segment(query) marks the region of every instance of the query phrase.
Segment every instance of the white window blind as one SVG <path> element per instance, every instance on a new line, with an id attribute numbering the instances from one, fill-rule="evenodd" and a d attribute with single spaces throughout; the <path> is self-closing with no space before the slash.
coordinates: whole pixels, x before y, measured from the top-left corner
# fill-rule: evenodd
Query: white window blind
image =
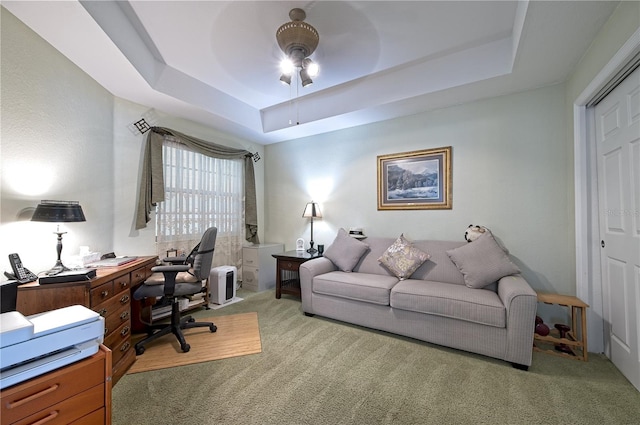
<path id="1" fill-rule="evenodd" d="M 192 151 L 185 146 L 166 137 L 163 146 L 165 201 L 158 203 L 156 210 L 156 233 L 158 256 L 162 259 L 171 249 L 188 254 L 199 241 L 206 229 L 213 226 L 217 227 L 218 231 L 214 256 L 214 265 L 233 265 L 240 266 L 244 232 L 243 163 L 240 159 L 221 159 L 209 157 Z"/>

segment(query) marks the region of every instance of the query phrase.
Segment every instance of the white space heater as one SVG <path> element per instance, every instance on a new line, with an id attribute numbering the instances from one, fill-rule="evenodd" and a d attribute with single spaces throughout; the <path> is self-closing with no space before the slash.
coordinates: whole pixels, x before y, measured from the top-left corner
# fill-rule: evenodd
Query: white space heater
<path id="1" fill-rule="evenodd" d="M 211 269 L 209 280 L 209 302 L 220 305 L 231 301 L 236 295 L 237 268 L 233 266 L 220 266 Z"/>

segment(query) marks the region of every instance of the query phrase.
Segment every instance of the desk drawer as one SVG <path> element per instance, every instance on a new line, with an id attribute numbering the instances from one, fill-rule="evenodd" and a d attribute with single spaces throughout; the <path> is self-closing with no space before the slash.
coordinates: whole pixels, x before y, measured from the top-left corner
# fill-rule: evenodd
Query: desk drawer
<path id="1" fill-rule="evenodd" d="M 130 322 L 130 309 L 129 304 L 125 306 L 121 306 L 119 310 L 114 311 L 105 318 L 105 337 L 122 325 L 122 324 Z"/>
<path id="2" fill-rule="evenodd" d="M 145 281 L 147 277 L 151 275 L 151 268 L 155 265 L 150 265 L 147 267 L 142 267 L 135 270 L 130 274 L 131 285 L 136 285 Z"/>
<path id="3" fill-rule="evenodd" d="M 116 364 L 126 353 L 131 347 L 131 326 L 130 321 L 127 321 L 108 335 L 105 335 L 104 344 L 112 350 L 112 364 Z"/>
<path id="4" fill-rule="evenodd" d="M 115 296 L 113 296 L 107 301 L 97 305 L 92 308 L 93 310 L 97 312 L 102 316 L 106 318 L 125 307 L 129 306 L 131 302 L 131 296 L 128 290 L 126 290 L 121 292 Z"/>
<path id="5" fill-rule="evenodd" d="M 74 421 L 69 425 L 90 425 L 101 424 L 105 423 L 106 416 L 105 408 L 101 408 L 85 416 Z"/>
<path id="6" fill-rule="evenodd" d="M 286 260 L 278 259 L 278 268 L 282 270 L 299 271 L 299 269 L 301 262 L 289 260 Z"/>
<path id="7" fill-rule="evenodd" d="M 108 281 L 110 282 L 105 283 L 90 290 L 90 297 L 91 301 L 90 303 L 93 309 L 94 308 L 106 300 L 112 297 L 115 293 L 113 287 L 113 281 Z"/>
<path id="8" fill-rule="evenodd" d="M 124 376 L 131 366 L 136 360 L 135 350 L 131 346 L 131 348 L 125 351 L 120 359 L 117 363 L 113 362 L 112 375 L 112 385 L 116 385 L 122 376 Z"/>
<path id="9" fill-rule="evenodd" d="M 131 275 L 134 273 L 130 273 L 132 274 L 127 273 L 113 280 L 113 289 L 115 293 L 117 293 L 124 290 L 129 288 L 131 285 Z"/>
<path id="10" fill-rule="evenodd" d="M 16 387 L 11 387 L 2 391 L 2 400 L 0 414 L 3 423 L 13 423 L 20 419 L 41 411 L 86 391 L 95 386 L 103 387 L 105 368 L 105 361 L 104 357 L 93 358 L 89 361 L 70 365 L 31 381 L 26 385 L 20 385 Z M 104 395 L 101 401 L 95 408 L 100 407 L 104 401 Z"/>
<path id="11" fill-rule="evenodd" d="M 104 406 L 104 384 L 97 385 L 87 390 L 50 407 L 33 414 L 15 423 L 15 425 L 40 424 L 54 425 L 55 424 L 65 425 L 83 417 L 92 412 L 99 409 Z"/>

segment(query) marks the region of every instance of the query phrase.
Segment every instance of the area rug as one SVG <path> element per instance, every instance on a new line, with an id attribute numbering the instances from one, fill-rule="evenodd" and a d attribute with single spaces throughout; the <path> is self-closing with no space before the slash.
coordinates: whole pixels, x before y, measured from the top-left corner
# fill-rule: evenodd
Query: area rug
<path id="1" fill-rule="evenodd" d="M 171 334 L 157 340 L 145 347 L 145 352 L 137 357 L 136 361 L 127 373 L 130 374 L 204 362 L 252 354 L 261 353 L 262 349 L 257 316 L 256 312 L 206 318 L 197 317 L 197 321 L 212 321 L 217 327 L 217 332 L 211 333 L 208 327 L 188 329 L 184 331 L 186 341 L 191 346 L 190 351 L 185 353 L 181 351 L 180 346 L 176 338 Z M 141 339 L 145 335 L 141 335 L 133 341 Z"/>

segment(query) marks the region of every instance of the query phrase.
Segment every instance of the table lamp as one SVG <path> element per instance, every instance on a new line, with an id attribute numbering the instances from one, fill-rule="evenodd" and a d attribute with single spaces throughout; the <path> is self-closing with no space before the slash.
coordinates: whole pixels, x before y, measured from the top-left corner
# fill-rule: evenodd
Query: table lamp
<path id="1" fill-rule="evenodd" d="M 59 223 L 66 222 L 82 222 L 86 221 L 84 214 L 81 207 L 77 201 L 62 201 L 42 200 L 36 209 L 30 221 L 51 222 Z M 62 244 L 62 235 L 67 232 L 60 232 L 58 224 L 56 233 L 57 235 L 57 260 L 55 266 L 46 273 L 52 275 L 71 269 L 64 266 L 61 260 Z"/>
<path id="2" fill-rule="evenodd" d="M 306 252 L 313 254 L 318 251 L 314 248 L 313 233 L 313 218 L 323 218 L 319 208 L 318 204 L 312 201 L 306 204 L 306 206 L 302 216 L 304 218 L 311 218 L 311 234 L 310 247 Z"/>

